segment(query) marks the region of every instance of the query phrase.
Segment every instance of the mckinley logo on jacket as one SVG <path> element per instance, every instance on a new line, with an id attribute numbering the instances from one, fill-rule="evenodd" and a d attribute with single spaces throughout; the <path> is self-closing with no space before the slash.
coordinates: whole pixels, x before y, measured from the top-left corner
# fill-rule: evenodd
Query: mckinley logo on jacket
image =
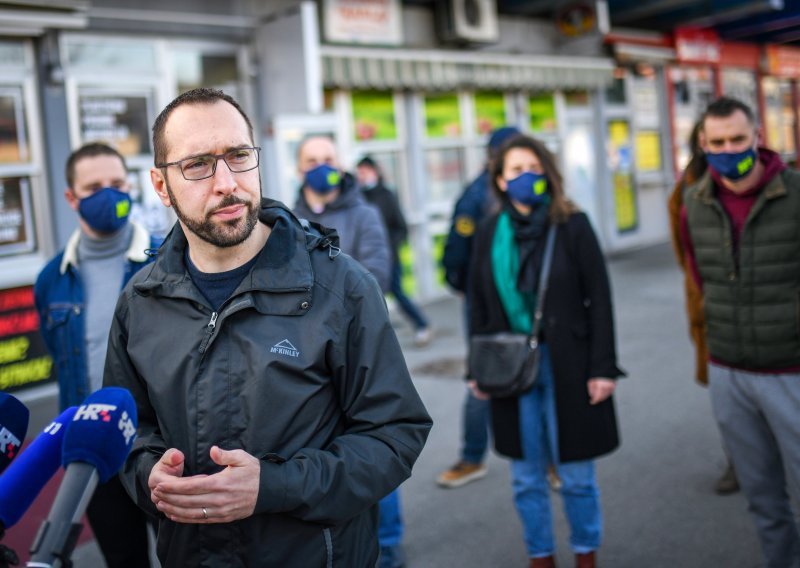
<path id="1" fill-rule="evenodd" d="M 288 339 L 284 339 L 286 340 L 281 341 L 273 346 L 270 351 L 271 353 L 275 353 L 292 357 L 299 357 L 299 352 L 292 344 Z"/>

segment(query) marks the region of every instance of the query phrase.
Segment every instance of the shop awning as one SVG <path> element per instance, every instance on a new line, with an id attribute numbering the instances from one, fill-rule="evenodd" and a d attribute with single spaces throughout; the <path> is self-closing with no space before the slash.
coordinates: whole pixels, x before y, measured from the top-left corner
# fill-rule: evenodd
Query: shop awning
<path id="1" fill-rule="evenodd" d="M 392 90 L 397 89 L 409 89 L 430 91 L 469 88 L 508 90 L 582 90 L 602 87 L 612 82 L 614 65 L 611 59 L 586 57 L 491 54 L 471 52 L 425 51 L 383 49 L 370 49 L 321 46 L 323 81 L 327 88 Z"/>
<path id="2" fill-rule="evenodd" d="M 5 2 L 0 2 L 0 35 L 21 36 L 30 36 L 41 35 L 49 28 L 62 29 L 78 29 L 85 28 L 88 21 L 86 13 L 89 4 L 88 0 L 16 0 Z"/>

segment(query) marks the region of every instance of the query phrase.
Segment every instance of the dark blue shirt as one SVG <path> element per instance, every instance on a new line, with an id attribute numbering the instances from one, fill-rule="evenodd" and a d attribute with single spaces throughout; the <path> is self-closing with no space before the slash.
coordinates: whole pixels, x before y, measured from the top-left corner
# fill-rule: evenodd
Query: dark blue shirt
<path id="1" fill-rule="evenodd" d="M 214 311 L 218 312 L 223 304 L 233 293 L 257 261 L 258 255 L 243 265 L 232 270 L 218 273 L 205 273 L 199 270 L 192 262 L 189 255 L 189 248 L 187 247 L 184 254 L 185 264 L 192 280 L 204 297 L 208 300 Z"/>

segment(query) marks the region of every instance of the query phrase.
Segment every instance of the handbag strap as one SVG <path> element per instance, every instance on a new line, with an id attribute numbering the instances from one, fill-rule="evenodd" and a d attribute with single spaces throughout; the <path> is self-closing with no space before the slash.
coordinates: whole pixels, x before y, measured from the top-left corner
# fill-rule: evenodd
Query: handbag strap
<path id="1" fill-rule="evenodd" d="M 557 230 L 557 223 L 551 223 L 548 231 L 546 244 L 538 288 L 536 307 L 530 337 L 531 346 L 535 347 L 538 342 L 538 336 L 541 326 L 541 321 L 543 317 L 543 311 L 544 301 L 547 289 L 553 253 L 555 237 Z"/>

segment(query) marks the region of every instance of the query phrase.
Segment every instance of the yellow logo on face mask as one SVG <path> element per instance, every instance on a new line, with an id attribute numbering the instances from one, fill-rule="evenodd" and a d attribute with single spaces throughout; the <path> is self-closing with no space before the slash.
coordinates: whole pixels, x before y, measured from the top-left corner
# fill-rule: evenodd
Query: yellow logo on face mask
<path id="1" fill-rule="evenodd" d="M 744 174 L 748 172 L 754 165 L 754 161 L 752 156 L 748 156 L 737 164 L 737 168 L 739 175 Z"/>
<path id="2" fill-rule="evenodd" d="M 128 216 L 130 209 L 130 202 L 126 200 L 127 201 L 121 201 L 116 204 L 116 212 L 117 218 L 124 218 Z"/>
<path id="3" fill-rule="evenodd" d="M 533 191 L 536 196 L 543 195 L 546 191 L 547 187 L 547 183 L 545 179 L 540 179 L 535 182 L 533 186 Z"/>
<path id="4" fill-rule="evenodd" d="M 334 171 L 335 172 L 330 172 L 327 176 L 327 181 L 328 185 L 333 186 L 335 186 L 339 184 L 340 180 L 340 175 L 338 172 Z"/>

